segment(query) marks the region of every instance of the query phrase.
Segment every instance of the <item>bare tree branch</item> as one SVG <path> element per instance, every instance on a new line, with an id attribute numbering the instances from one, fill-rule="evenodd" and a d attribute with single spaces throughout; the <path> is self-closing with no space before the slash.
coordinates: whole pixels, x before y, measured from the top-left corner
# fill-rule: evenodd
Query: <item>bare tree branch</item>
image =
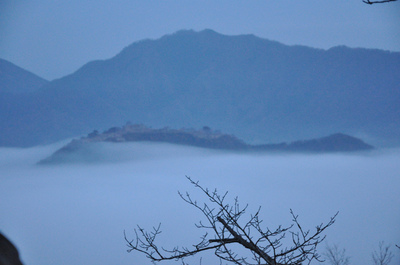
<path id="1" fill-rule="evenodd" d="M 343 247 L 343 249 L 339 249 L 338 245 L 334 244 L 336 245 L 330 246 L 332 245 L 327 245 L 326 250 L 327 251 L 323 254 L 324 256 L 331 265 L 349 265 L 350 259 L 351 258 L 346 255 L 346 251 Z"/>
<path id="2" fill-rule="evenodd" d="M 385 245 L 383 241 L 380 241 L 379 244 L 379 249 L 374 251 L 372 254 L 372 258 L 375 265 L 388 265 L 391 261 L 394 256 L 390 249 L 390 245 Z"/>
<path id="3" fill-rule="evenodd" d="M 363 0 L 363 2 L 370 5 L 379 3 L 383 3 L 394 2 L 398 0 L 381 0 L 373 1 L 367 0 Z"/>
<path id="4" fill-rule="evenodd" d="M 129 240 L 124 232 L 125 239 L 128 247 L 128 252 L 137 251 L 144 254 L 152 261 L 179 260 L 184 264 L 182 259 L 204 251 L 213 250 L 215 255 L 221 260 L 221 265 L 223 260 L 229 262 L 240 265 L 260 264 L 271 265 L 296 265 L 305 262 L 310 263 L 313 259 L 321 261 L 321 257 L 317 251 L 317 247 L 325 238 L 323 232 L 334 223 L 337 213 L 325 224 L 316 225 L 314 232 L 303 229 L 298 220 L 298 216 L 290 210 L 292 217 L 292 225 L 285 227 L 280 226 L 274 230 L 260 226 L 263 222 L 259 218 L 260 208 L 244 222 L 242 220 L 248 207 L 240 207 L 236 197 L 232 205 L 226 202 L 227 192 L 221 195 L 216 190 L 212 191 L 202 187 L 198 183 L 187 177 L 191 184 L 202 191 L 211 203 L 198 204 L 188 193 L 179 195 L 184 201 L 198 209 L 205 217 L 207 223 L 199 222 L 196 227 L 207 231 L 201 238 L 199 243 L 194 245 L 190 248 L 184 247 L 176 247 L 170 250 L 158 247 L 156 243 L 157 236 L 161 233 L 160 226 L 154 227 L 150 233 L 138 226 L 135 230 L 135 239 Z M 243 256 L 231 248 L 231 244 L 237 244 L 250 252 L 247 256 Z M 291 241 L 291 246 L 284 246 L 287 241 Z M 287 235 L 291 235 L 289 239 L 285 239 Z"/>

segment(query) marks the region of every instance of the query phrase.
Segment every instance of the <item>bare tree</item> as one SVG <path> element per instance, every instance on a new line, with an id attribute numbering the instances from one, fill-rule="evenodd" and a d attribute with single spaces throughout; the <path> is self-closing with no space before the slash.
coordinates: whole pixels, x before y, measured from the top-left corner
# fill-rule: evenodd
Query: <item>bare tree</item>
<path id="1" fill-rule="evenodd" d="M 398 0 L 379 0 L 373 1 L 367 0 L 363 0 L 364 3 L 372 5 L 372 4 L 383 3 L 394 2 Z"/>
<path id="2" fill-rule="evenodd" d="M 178 247 L 168 250 L 158 246 L 155 239 L 161 232 L 160 225 L 154 228 L 150 233 L 139 226 L 135 230 L 136 237 L 131 240 L 125 236 L 128 248 L 128 252 L 137 251 L 146 255 L 151 261 L 180 260 L 184 264 L 184 258 L 188 257 L 201 252 L 212 250 L 220 260 L 238 264 L 260 264 L 273 265 L 310 263 L 313 259 L 321 261 L 321 257 L 317 251 L 317 247 L 325 238 L 323 232 L 334 223 L 338 212 L 325 224 L 321 223 L 315 227 L 315 231 L 305 230 L 300 224 L 297 216 L 290 210 L 292 218 L 292 224 L 287 227 L 280 226 L 272 230 L 262 227 L 262 222 L 259 218 L 260 208 L 253 215 L 247 216 L 248 220 L 242 223 L 242 220 L 248 207 L 241 208 L 236 197 L 232 205 L 226 202 L 227 192 L 221 196 L 216 190 L 211 191 L 201 186 L 189 177 L 187 177 L 192 184 L 203 192 L 210 201 L 210 205 L 205 203 L 201 205 L 191 198 L 189 193 L 179 195 L 184 201 L 198 209 L 205 216 L 206 224 L 201 221 L 195 227 L 206 230 L 199 242 L 191 247 Z M 241 246 L 249 252 L 244 256 L 234 249 L 234 244 Z M 290 246 L 283 245 L 289 242 Z"/>
<path id="3" fill-rule="evenodd" d="M 379 247 L 378 251 L 375 250 L 372 254 L 372 258 L 375 265 L 389 265 L 394 255 L 393 254 L 390 249 L 390 245 L 385 245 L 383 241 L 380 241 L 379 243 Z"/>
<path id="4" fill-rule="evenodd" d="M 332 265 L 349 265 L 350 257 L 346 255 L 346 251 L 343 247 L 343 249 L 339 249 L 338 245 L 336 245 L 336 244 L 332 246 L 327 244 L 326 251 L 324 254 L 324 256 L 328 262 Z"/>

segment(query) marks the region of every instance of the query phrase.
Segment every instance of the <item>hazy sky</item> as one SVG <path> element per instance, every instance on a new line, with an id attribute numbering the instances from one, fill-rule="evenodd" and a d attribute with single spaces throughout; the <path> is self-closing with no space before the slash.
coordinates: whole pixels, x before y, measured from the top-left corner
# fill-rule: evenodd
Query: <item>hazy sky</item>
<path id="1" fill-rule="evenodd" d="M 100 0 L 92 1 L 70 0 L 66 1 L 54 0 L 0 0 L 0 58 L 8 60 L 49 80 L 69 74 L 91 60 L 110 58 L 132 42 L 146 38 L 157 38 L 181 29 L 189 29 L 200 30 L 208 28 L 224 34 L 232 35 L 248 33 L 287 44 L 299 44 L 326 49 L 338 45 L 357 47 L 377 48 L 396 51 L 400 51 L 400 2 L 377 5 L 366 5 L 360 0 L 304 0 L 300 1 L 286 0 L 200 0 Z"/>

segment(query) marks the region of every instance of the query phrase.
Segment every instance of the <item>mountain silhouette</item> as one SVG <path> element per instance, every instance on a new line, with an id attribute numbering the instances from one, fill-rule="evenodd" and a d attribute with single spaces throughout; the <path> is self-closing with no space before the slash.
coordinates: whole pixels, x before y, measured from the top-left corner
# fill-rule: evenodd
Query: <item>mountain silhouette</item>
<path id="1" fill-rule="evenodd" d="M 23 69 L 4 59 L 0 59 L 0 93 L 17 94 L 21 95 L 21 94 L 33 92 L 35 91 L 48 82 L 44 79 L 28 71 Z"/>
<path id="2" fill-rule="evenodd" d="M 198 128 L 205 125 L 227 131 L 252 144 L 310 139 L 332 134 L 338 131 L 355 136 L 366 136 L 371 143 L 399 144 L 400 135 L 400 53 L 394 52 L 340 46 L 325 50 L 299 46 L 290 46 L 251 35 L 227 36 L 208 30 L 197 32 L 189 30 L 183 30 L 156 40 L 145 40 L 133 43 L 111 59 L 90 62 L 71 75 L 45 84 L 40 90 L 11 103 L 11 111 L 0 113 L 1 138 L 0 146 L 26 146 L 50 142 L 83 134 L 94 129 L 102 130 L 129 121 L 155 127 Z"/>

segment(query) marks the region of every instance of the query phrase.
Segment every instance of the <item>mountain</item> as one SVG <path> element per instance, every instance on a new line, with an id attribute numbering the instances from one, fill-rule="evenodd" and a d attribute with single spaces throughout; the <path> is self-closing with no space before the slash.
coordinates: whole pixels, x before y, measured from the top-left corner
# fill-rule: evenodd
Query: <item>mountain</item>
<path id="1" fill-rule="evenodd" d="M 142 125 L 134 124 L 128 124 L 122 127 L 113 127 L 101 133 L 96 130 L 86 136 L 79 139 L 75 139 L 55 152 L 50 156 L 40 161 L 39 164 L 54 164 L 76 162 L 92 162 L 102 156 L 102 150 L 96 149 L 96 144 L 108 142 L 113 143 L 142 142 L 158 142 L 221 150 L 226 150 L 240 152 L 315 152 L 321 153 L 332 152 L 350 152 L 371 150 L 373 147 L 359 139 L 345 134 L 338 133 L 325 137 L 288 143 L 254 145 L 248 144 L 232 135 L 224 134 L 219 131 L 214 131 L 205 125 L 201 130 L 187 129 L 181 129 L 177 130 L 168 128 L 154 129 Z"/>
<path id="2" fill-rule="evenodd" d="M 48 81 L 34 74 L 15 65 L 10 62 L 0 58 L 0 94 L 4 93 L 13 94 L 22 94 L 36 91 L 42 86 L 48 82 Z"/>
<path id="3" fill-rule="evenodd" d="M 8 112 L 0 112 L 0 145 L 17 146 L 26 146 L 50 142 L 83 134 L 94 129 L 102 130 L 129 121 L 155 127 L 198 128 L 206 125 L 230 132 L 250 143 L 276 142 L 315 138 L 340 131 L 347 134 L 359 136 L 376 144 L 400 144 L 400 53 L 359 48 L 355 49 L 342 46 L 324 50 L 300 46 L 289 46 L 250 35 L 228 36 L 209 30 L 198 32 L 185 30 L 154 40 L 145 40 L 133 43 L 111 59 L 90 62 L 71 75 L 48 83 L 28 97 L 21 97 L 18 103 L 12 106 Z"/>
<path id="4" fill-rule="evenodd" d="M 48 81 L 3 59 L 0 59 L 0 146 L 28 146 L 39 142 L 32 139 L 27 131 L 31 129 L 36 130 L 35 121 L 26 121 L 26 113 L 33 111 L 28 103 L 35 94 L 43 86 L 48 83 Z"/>

